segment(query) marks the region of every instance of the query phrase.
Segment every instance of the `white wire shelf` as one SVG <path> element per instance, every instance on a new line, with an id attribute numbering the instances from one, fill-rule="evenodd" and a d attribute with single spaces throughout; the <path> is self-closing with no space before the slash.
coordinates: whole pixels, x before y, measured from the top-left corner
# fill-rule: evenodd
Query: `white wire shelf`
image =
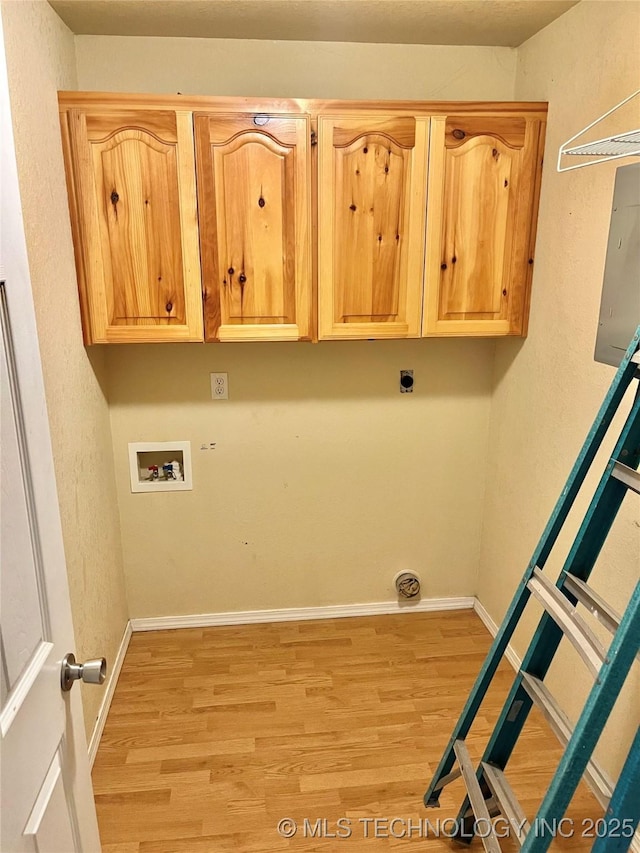
<path id="1" fill-rule="evenodd" d="M 565 142 L 559 149 L 557 169 L 560 173 L 615 159 L 632 156 L 640 156 L 640 128 L 615 134 L 599 139 L 577 145 L 570 145 L 621 107 L 640 96 L 640 89 L 632 94 Z M 580 157 L 592 157 L 599 158 L 564 166 L 561 161 L 564 156 L 575 158 Z"/>

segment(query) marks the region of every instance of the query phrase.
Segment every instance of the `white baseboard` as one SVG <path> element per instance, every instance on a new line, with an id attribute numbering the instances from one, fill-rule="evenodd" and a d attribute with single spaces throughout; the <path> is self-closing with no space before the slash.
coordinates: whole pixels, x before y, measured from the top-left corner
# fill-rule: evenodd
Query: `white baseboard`
<path id="1" fill-rule="evenodd" d="M 196 614 L 192 615 L 138 618 L 131 619 L 132 631 L 145 631 L 249 624 L 323 619 L 419 612 L 433 612 L 473 608 L 476 600 L 472 597 L 422 599 L 417 603 L 392 601 L 357 604 L 296 608 Z"/>
<path id="2" fill-rule="evenodd" d="M 88 748 L 90 766 L 92 767 L 97 753 L 100 741 L 122 666 L 132 633 L 132 626 L 130 620 L 126 626 L 116 657 L 111 666 L 109 678 L 103 697 L 99 711 L 89 743 Z"/>
<path id="3" fill-rule="evenodd" d="M 495 622 L 486 609 L 476 597 L 474 603 L 474 610 L 477 614 L 493 637 L 497 635 L 500 626 Z M 505 656 L 515 670 L 520 670 L 522 662 L 521 659 L 511 644 L 508 645 L 505 651 Z"/>

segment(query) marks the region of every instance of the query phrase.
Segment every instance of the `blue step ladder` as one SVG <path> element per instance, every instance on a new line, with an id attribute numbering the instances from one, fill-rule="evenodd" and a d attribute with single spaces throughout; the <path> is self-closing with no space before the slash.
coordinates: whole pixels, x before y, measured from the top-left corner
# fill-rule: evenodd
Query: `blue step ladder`
<path id="1" fill-rule="evenodd" d="M 584 777 L 606 812 L 609 831 L 596 840 L 592 850 L 598 853 L 621 853 L 628 850 L 640 817 L 640 729 L 615 787 L 591 756 L 636 656 L 640 657 L 640 579 L 622 617 L 586 583 L 627 491 L 640 492 L 640 387 L 636 389 L 635 399 L 555 586 L 542 571 L 598 450 L 629 386 L 640 376 L 640 325 L 626 352 L 501 625 L 423 800 L 427 807 L 438 806 L 441 789 L 462 775 L 468 793 L 458 816 L 458 839 L 469 842 L 474 836 L 474 827 L 482 826 L 481 839 L 486 853 L 502 853 L 498 838 L 490 819 L 501 814 L 516 830 L 511 835 L 518 840 L 524 853 L 544 853 L 552 843 L 555 829 L 563 817 L 580 780 Z M 533 823 L 529 823 L 504 772 L 533 703 L 541 710 L 565 750 Z M 529 599 L 533 595 L 545 609 L 479 765 L 475 768 L 464 742 Z M 566 635 L 596 679 L 574 728 L 543 682 L 561 640 Z M 607 650 L 576 608 L 580 602 L 614 635 Z"/>

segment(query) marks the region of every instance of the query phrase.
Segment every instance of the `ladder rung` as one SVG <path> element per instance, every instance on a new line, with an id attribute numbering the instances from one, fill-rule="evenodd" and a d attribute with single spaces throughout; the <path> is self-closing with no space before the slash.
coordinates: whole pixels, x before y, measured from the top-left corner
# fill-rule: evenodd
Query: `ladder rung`
<path id="1" fill-rule="evenodd" d="M 582 604 L 591 611 L 598 621 L 614 635 L 620 626 L 620 617 L 610 604 L 601 597 L 598 593 L 582 580 L 574 575 L 566 574 L 564 581 L 564 589 L 568 589 L 578 600 Z M 640 650 L 636 656 L 640 662 Z"/>
<path id="2" fill-rule="evenodd" d="M 535 567 L 533 576 L 528 583 L 528 587 L 567 636 L 590 669 L 596 677 L 606 657 L 606 651 L 594 633 L 580 615 L 576 613 L 575 608 L 562 591 L 548 580 L 539 569 Z"/>
<path id="3" fill-rule="evenodd" d="M 491 796 L 492 797 L 486 800 L 485 801 L 488 811 L 491 818 L 497 817 L 502 813 L 496 802 L 495 797 Z M 465 813 L 464 818 L 470 818 L 474 817 L 474 812 L 470 805 Z"/>
<path id="4" fill-rule="evenodd" d="M 459 763 L 469 799 L 476 820 L 482 820 L 483 824 L 487 827 L 487 831 L 482 833 L 481 838 L 486 853 L 501 853 L 501 847 L 491 823 L 490 815 L 466 745 L 463 740 L 455 740 L 453 748 Z"/>
<path id="5" fill-rule="evenodd" d="M 582 604 L 589 609 L 600 622 L 613 634 L 617 631 L 619 626 L 621 617 L 600 595 L 582 580 L 570 574 L 566 574 L 564 582 L 564 588 L 568 589 L 578 600 Z M 637 658 L 640 662 L 640 651 L 638 651 Z"/>
<path id="6" fill-rule="evenodd" d="M 500 769 L 486 763 L 482 763 L 483 775 L 503 816 L 507 819 L 513 830 L 512 834 L 521 847 L 527 834 L 530 830 L 530 824 L 514 792 L 505 775 Z"/>
<path id="7" fill-rule="evenodd" d="M 528 673 L 522 672 L 523 686 L 533 701 L 542 712 L 559 741 L 565 748 L 572 736 L 572 725 L 543 682 Z M 584 772 L 584 778 L 596 797 L 602 808 L 606 809 L 613 791 L 613 783 L 610 778 L 592 758 Z"/>
<path id="8" fill-rule="evenodd" d="M 616 611 L 594 590 L 582 580 L 570 574 L 566 574 L 563 587 L 568 589 L 578 600 L 582 604 L 589 609 L 604 626 L 614 635 L 620 625 L 620 617 Z"/>
<path id="9" fill-rule="evenodd" d="M 437 787 L 434 788 L 433 793 L 439 792 L 443 788 L 461 776 L 462 772 L 459 768 L 454 768 L 450 773 L 440 779 L 438 783 Z"/>
<path id="10" fill-rule="evenodd" d="M 623 483 L 629 488 L 639 494 L 640 494 L 640 472 L 620 462 L 616 461 L 613 469 L 610 475 Z"/>

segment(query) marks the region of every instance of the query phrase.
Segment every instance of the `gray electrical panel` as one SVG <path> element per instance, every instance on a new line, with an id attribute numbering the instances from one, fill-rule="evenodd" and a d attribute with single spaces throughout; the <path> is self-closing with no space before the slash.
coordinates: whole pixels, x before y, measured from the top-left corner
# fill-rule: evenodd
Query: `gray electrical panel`
<path id="1" fill-rule="evenodd" d="M 640 162 L 617 168 L 606 259 L 598 331 L 594 356 L 596 361 L 618 367 L 640 321 Z"/>

